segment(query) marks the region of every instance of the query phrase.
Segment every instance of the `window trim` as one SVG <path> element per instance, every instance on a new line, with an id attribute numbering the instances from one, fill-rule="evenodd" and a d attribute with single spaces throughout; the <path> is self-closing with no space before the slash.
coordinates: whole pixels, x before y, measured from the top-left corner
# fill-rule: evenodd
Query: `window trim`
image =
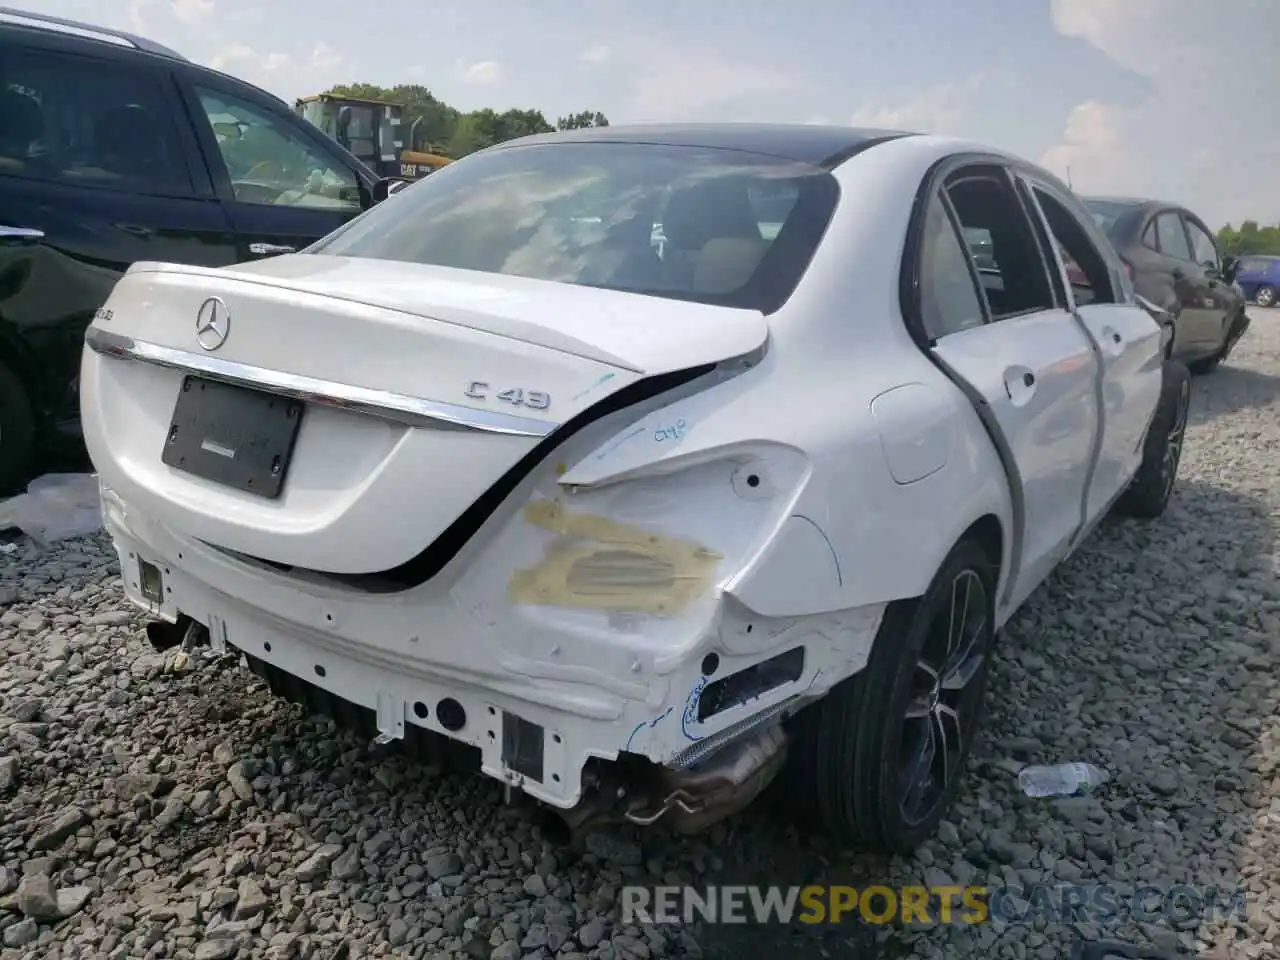
<path id="1" fill-rule="evenodd" d="M 922 226 L 927 223 L 929 207 L 935 199 L 940 205 L 953 237 L 962 253 L 970 283 L 975 293 L 981 316 L 981 324 L 973 329 L 980 329 L 993 323 L 993 315 L 977 265 L 969 250 L 959 218 L 944 186 L 940 185 L 932 191 L 929 199 L 924 206 L 924 215 Z M 936 337 L 929 335 L 924 320 L 923 308 L 923 284 L 924 272 L 923 255 L 925 251 L 923 230 L 922 229 L 917 272 L 918 281 L 915 305 L 921 327 L 931 346 L 947 337 L 968 331 L 955 330 L 944 333 Z"/>
<path id="2" fill-rule="evenodd" d="M 1007 157 L 980 151 L 966 151 L 948 155 L 934 162 L 926 171 L 918 185 L 909 215 L 899 270 L 898 294 L 899 310 L 908 333 L 920 349 L 929 353 L 938 343 L 925 332 L 920 306 L 922 257 L 925 222 L 930 200 L 952 174 L 966 167 L 981 166 L 999 168 L 1008 173 L 1010 165 Z M 999 322 L 1014 321 L 1054 307 L 1002 317 Z M 985 292 L 971 265 L 971 277 L 978 285 L 985 301 Z M 1050 292 L 1054 288 L 1050 278 Z"/>
<path id="3" fill-rule="evenodd" d="M 1153 216 L 1144 222 L 1142 229 L 1139 234 L 1139 244 L 1147 249 L 1157 253 L 1161 253 L 1159 241 L 1158 229 L 1156 225 L 1156 216 Z M 1154 245 L 1147 242 L 1146 236 L 1149 231 L 1155 243 Z"/>
<path id="4" fill-rule="evenodd" d="M 151 85 L 159 115 L 156 120 L 165 126 L 164 132 L 175 152 L 178 169 L 187 176 L 187 190 L 180 192 L 144 192 L 135 188 L 74 180 L 64 177 L 33 177 L 20 174 L 6 174 L 20 180 L 72 189 L 84 189 L 116 196 L 145 198 L 151 200 L 186 201 L 208 199 L 202 171 L 194 166 L 188 138 L 184 135 L 180 100 L 175 99 L 170 71 L 130 56 L 100 55 L 98 51 L 89 54 L 79 47 L 68 49 L 60 45 L 30 44 L 4 45 L 3 49 L 16 58 L 53 59 L 56 72 L 62 73 L 67 65 L 85 65 L 89 68 L 130 75 L 134 81 Z"/>
<path id="5" fill-rule="evenodd" d="M 1129 291 L 1122 279 L 1118 255 L 1105 232 L 1082 203 L 1073 200 L 1072 195 L 1058 188 L 1031 169 L 1023 168 L 1018 174 L 1035 206 L 1036 216 L 1046 241 L 1051 238 L 1056 241 L 1051 225 L 1036 192 L 1040 191 L 1061 205 L 1077 223 L 1100 261 L 1107 275 L 1110 299 L 1103 301 L 1093 301 L 1082 306 L 1112 306 L 1125 305 L 1131 302 Z M 1065 263 L 1053 246 L 1053 254 L 1060 280 L 1067 298 L 1066 309 L 1075 312 L 1082 305 L 1077 302 L 1074 288 L 1068 280 Z"/>
<path id="6" fill-rule="evenodd" d="M 1157 241 L 1160 245 L 1160 254 L 1183 263 L 1194 263 L 1194 250 L 1190 242 L 1182 216 L 1182 211 L 1175 208 L 1167 208 L 1159 211 L 1153 215 L 1152 222 L 1155 226 Z M 1188 245 L 1188 251 L 1191 255 L 1190 259 L 1180 257 L 1173 253 L 1165 250 L 1160 239 L 1160 230 L 1158 222 L 1159 218 L 1166 215 L 1172 216 L 1177 220 L 1184 239 Z"/>
<path id="7" fill-rule="evenodd" d="M 1018 194 L 1014 178 L 1006 161 L 998 161 L 989 164 L 973 163 L 973 167 L 990 166 L 991 172 L 959 177 L 955 175 L 964 172 L 964 167 L 959 168 L 944 178 L 941 187 L 945 192 L 957 183 L 972 179 L 988 180 L 995 183 L 1009 194 L 1014 208 L 1021 215 L 1032 245 L 1038 251 L 1035 259 L 1038 263 L 1050 295 L 1050 304 L 998 316 L 988 307 L 989 323 L 1004 322 L 1058 308 L 1052 276 L 1047 267 L 1033 220 Z M 952 204 L 952 212 L 956 217 L 956 223 L 960 222 Z M 982 292 L 984 300 L 987 300 L 984 286 Z M 949 206 L 951 201 L 948 193 Z"/>
<path id="8" fill-rule="evenodd" d="M 1056 252 L 1052 239 L 1052 231 L 1034 193 L 1034 184 L 1023 169 L 1010 171 L 1015 188 L 1031 222 L 1036 239 L 1057 307 L 1069 311 L 1074 310 L 1074 295 L 1065 276 L 1065 266 Z"/>
<path id="9" fill-rule="evenodd" d="M 1223 259 L 1222 254 L 1217 245 L 1216 239 L 1212 233 L 1201 220 L 1189 211 L 1183 210 L 1181 214 L 1184 230 L 1194 263 L 1201 268 L 1206 268 L 1205 264 L 1196 259 L 1195 245 L 1191 230 L 1193 225 L 1204 233 L 1209 240 L 1215 255 L 1215 264 L 1212 268 L 1221 272 Z"/>
<path id="10" fill-rule="evenodd" d="M 372 206 L 372 180 L 360 169 L 364 166 L 354 156 L 345 156 L 340 146 L 304 122 L 293 123 L 295 116 L 261 96 L 241 89 L 216 77 L 193 71 L 182 71 L 175 79 L 217 199 L 226 204 L 259 208 L 271 205 L 245 203 L 236 197 L 232 180 L 199 93 L 201 89 L 213 94 L 244 102 L 257 111 L 290 127 L 298 137 L 322 155 L 348 171 L 355 180 L 361 196 L 361 204 L 354 210 L 335 208 L 289 207 L 290 210 L 304 209 L 355 216 Z"/>

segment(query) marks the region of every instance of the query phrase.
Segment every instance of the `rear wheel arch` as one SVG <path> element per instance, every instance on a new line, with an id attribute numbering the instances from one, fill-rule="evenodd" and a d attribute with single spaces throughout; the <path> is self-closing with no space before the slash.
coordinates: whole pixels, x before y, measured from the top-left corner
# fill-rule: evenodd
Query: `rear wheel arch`
<path id="1" fill-rule="evenodd" d="M 1004 557 L 1006 552 L 1004 527 L 996 513 L 987 513 L 973 522 L 958 539 L 957 543 L 966 539 L 973 539 L 983 550 L 991 561 L 998 588 L 1004 565 Z"/>

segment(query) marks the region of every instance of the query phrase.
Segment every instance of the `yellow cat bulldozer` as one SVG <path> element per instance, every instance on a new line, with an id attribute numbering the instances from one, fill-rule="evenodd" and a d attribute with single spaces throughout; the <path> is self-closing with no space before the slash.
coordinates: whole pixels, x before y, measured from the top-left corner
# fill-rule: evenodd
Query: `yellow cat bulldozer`
<path id="1" fill-rule="evenodd" d="M 296 112 L 350 152 L 381 176 L 414 180 L 424 177 L 453 161 L 442 152 L 428 144 L 417 150 L 415 139 L 417 120 L 410 126 L 406 136 L 403 126 L 403 106 L 399 104 L 326 94 L 319 94 L 298 99 L 295 103 Z"/>

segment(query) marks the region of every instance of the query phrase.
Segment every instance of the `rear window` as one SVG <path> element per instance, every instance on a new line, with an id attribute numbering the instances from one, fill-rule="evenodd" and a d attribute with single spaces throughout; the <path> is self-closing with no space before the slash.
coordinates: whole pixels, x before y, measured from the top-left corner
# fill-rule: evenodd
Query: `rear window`
<path id="1" fill-rule="evenodd" d="M 1113 236 L 1114 227 L 1121 217 L 1135 209 L 1134 205 L 1107 201 L 1086 200 L 1085 204 L 1099 226 L 1109 237 Z"/>
<path id="2" fill-rule="evenodd" d="M 833 213 L 840 192 L 834 178 L 821 168 L 743 152 L 694 147 L 613 142 L 540 144 L 481 153 L 444 168 L 384 202 L 308 250 L 313 253 L 430 264 L 773 312 L 790 296 L 810 262 Z"/>

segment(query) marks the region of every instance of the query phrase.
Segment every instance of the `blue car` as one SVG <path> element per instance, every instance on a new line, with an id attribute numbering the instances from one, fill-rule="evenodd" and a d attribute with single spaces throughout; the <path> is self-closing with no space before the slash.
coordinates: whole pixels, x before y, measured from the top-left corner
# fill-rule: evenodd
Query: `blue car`
<path id="1" fill-rule="evenodd" d="M 1274 307 L 1277 302 L 1277 295 L 1280 291 L 1280 256 L 1270 256 L 1252 255 L 1241 257 L 1238 261 L 1234 279 L 1248 299 L 1263 307 Z"/>

